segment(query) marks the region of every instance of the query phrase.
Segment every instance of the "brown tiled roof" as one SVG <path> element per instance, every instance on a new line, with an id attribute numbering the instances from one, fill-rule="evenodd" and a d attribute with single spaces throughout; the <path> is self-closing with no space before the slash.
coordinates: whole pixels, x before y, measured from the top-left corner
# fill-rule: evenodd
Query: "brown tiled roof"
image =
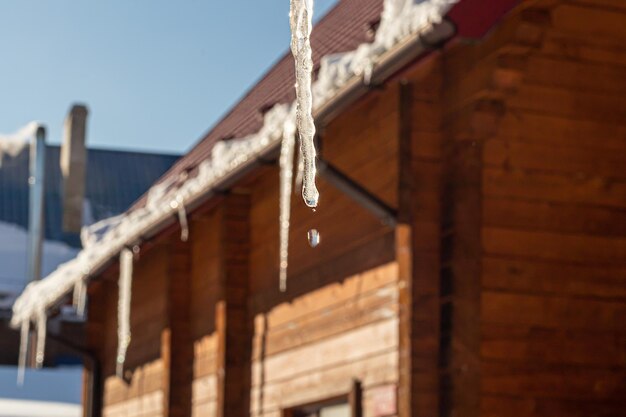
<path id="1" fill-rule="evenodd" d="M 294 82 L 294 67 L 292 55 L 288 51 L 202 139 L 162 177 L 165 178 L 193 168 L 210 155 L 211 149 L 216 142 L 224 138 L 240 137 L 254 133 L 259 130 L 262 124 L 262 113 L 275 104 L 290 102 L 295 98 Z M 329 54 L 354 50 L 360 44 L 367 41 L 372 42 L 371 28 L 379 19 L 383 5 L 383 0 L 342 0 L 315 25 L 311 37 L 314 65 L 318 66 L 321 57 Z M 288 46 L 288 39 L 284 41 Z"/>

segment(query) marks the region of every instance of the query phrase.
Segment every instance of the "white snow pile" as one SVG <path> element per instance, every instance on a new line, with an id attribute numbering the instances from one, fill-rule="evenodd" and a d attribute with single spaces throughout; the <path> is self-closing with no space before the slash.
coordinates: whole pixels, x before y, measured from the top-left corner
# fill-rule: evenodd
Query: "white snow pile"
<path id="1" fill-rule="evenodd" d="M 12 223 L 0 222 L 0 293 L 19 294 L 27 283 L 26 270 L 27 272 L 27 253 L 28 233 L 26 229 Z M 75 257 L 78 250 L 60 242 L 44 240 L 43 245 L 42 275 L 47 275 L 54 271 L 57 266 Z"/>
<path id="2" fill-rule="evenodd" d="M 95 270 L 99 269 L 109 260 L 119 255 L 123 249 L 138 243 L 146 232 L 157 228 L 167 220 L 178 215 L 180 205 L 189 203 L 205 195 L 244 166 L 275 146 L 295 135 L 296 113 L 294 105 L 278 104 L 265 114 L 263 126 L 257 133 L 246 137 L 220 142 L 215 145 L 210 156 L 200 164 L 197 176 L 181 181 L 176 179 L 157 185 L 152 188 L 146 205 L 125 214 L 96 238 L 90 241 L 75 259 L 62 265 L 46 278 L 38 282 L 30 284 L 14 304 L 11 325 L 17 328 L 23 321 L 36 321 L 38 312 L 50 308 Z M 323 59 L 318 80 L 313 84 L 312 91 L 313 109 L 323 105 L 335 97 L 339 89 L 354 77 L 368 77 L 382 55 L 410 36 L 416 36 L 427 32 L 439 22 L 456 0 L 385 0 L 381 23 L 373 43 L 360 45 L 354 52 L 333 55 Z M 281 227 L 288 226 L 289 204 L 281 201 Z M 281 268 L 287 266 L 285 243 L 281 245 Z M 287 161 L 292 158 L 291 142 L 284 149 L 283 160 Z M 281 164 L 284 169 L 292 170 L 292 164 L 286 162 Z M 291 181 L 292 175 L 283 174 L 284 181 Z M 281 194 L 282 200 L 289 190 L 285 186 Z"/>
<path id="3" fill-rule="evenodd" d="M 31 122 L 16 132 L 11 134 L 4 134 L 0 133 L 0 167 L 2 167 L 3 160 L 5 156 L 14 157 L 18 155 L 28 146 L 31 139 L 34 138 L 37 130 L 40 125 L 38 122 Z"/>

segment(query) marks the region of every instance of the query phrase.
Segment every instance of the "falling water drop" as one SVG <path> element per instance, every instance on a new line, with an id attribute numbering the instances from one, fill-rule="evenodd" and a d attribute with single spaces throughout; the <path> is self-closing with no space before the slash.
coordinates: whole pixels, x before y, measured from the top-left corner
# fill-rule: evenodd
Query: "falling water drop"
<path id="1" fill-rule="evenodd" d="M 307 234 L 310 246 L 314 248 L 319 245 L 320 241 L 320 237 L 319 232 L 315 229 L 310 229 Z"/>

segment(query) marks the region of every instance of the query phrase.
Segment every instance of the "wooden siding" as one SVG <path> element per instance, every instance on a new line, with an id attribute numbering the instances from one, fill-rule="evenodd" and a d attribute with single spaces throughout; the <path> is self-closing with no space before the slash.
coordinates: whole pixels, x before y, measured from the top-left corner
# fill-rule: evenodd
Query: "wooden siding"
<path id="1" fill-rule="evenodd" d="M 256 314 L 252 370 L 252 415 L 279 415 L 280 409 L 344 395 L 349 392 L 353 379 L 360 379 L 366 399 L 371 389 L 381 385 L 398 383 L 398 328 L 397 263 L 390 263 L 326 286 L 276 306 L 271 311 Z"/>
<path id="2" fill-rule="evenodd" d="M 455 403 L 453 394 L 451 407 L 487 416 L 620 415 L 626 406 L 625 317 L 626 203 L 624 186 L 626 145 L 626 101 L 623 96 L 626 50 L 618 44 L 625 38 L 626 9 L 615 3 L 587 1 L 569 2 L 539 1 L 525 3 L 479 46 L 457 46 L 448 62 L 448 108 L 454 110 L 449 142 L 469 141 L 477 152 L 471 152 L 480 200 L 478 211 L 480 230 L 472 232 L 479 251 L 473 253 L 479 264 L 478 288 L 473 288 L 471 304 L 480 320 L 472 324 L 472 335 L 479 340 L 463 346 L 472 356 L 462 363 L 480 370 L 474 380 L 481 389 L 470 402 Z M 468 320 L 452 315 L 452 326 L 463 327 Z M 462 269 L 454 283 L 467 280 L 468 269 Z M 463 66 L 458 60 L 473 56 L 473 60 Z"/>
<path id="3" fill-rule="evenodd" d="M 363 415 L 377 417 L 378 392 L 395 393 L 396 416 L 618 416 L 626 407 L 626 162 L 626 47 L 626 8 L 619 0 L 535 0 L 524 2 L 481 40 L 457 40 L 412 65 L 342 113 L 321 131 L 321 155 L 398 211 L 401 224 L 393 230 L 320 178 L 321 204 L 315 213 L 303 205 L 298 189 L 293 194 L 288 291 L 278 292 L 278 168 L 264 167 L 217 202 L 190 217 L 191 239 L 188 245 L 158 244 L 138 260 L 133 288 L 133 339 L 127 365 L 133 372 L 130 386 L 112 376 L 116 344 L 116 293 L 115 276 L 90 288 L 89 338 L 100 351 L 105 373 L 104 415 L 281 416 L 283 409 L 348 394 L 357 379 L 363 388 Z M 313 227 L 321 232 L 321 245 L 310 249 L 305 233 Z M 188 408 L 171 400 L 188 397 Z"/>
<path id="4" fill-rule="evenodd" d="M 134 417 L 161 416 L 166 414 L 164 408 L 166 382 L 164 378 L 166 371 L 161 355 L 161 337 L 166 324 L 167 301 L 167 274 L 169 255 L 167 246 L 158 246 L 135 261 L 132 287 L 131 310 L 131 324 L 132 340 L 128 350 L 126 361 L 126 382 L 115 375 L 115 362 L 117 346 L 117 286 L 115 282 L 107 283 L 101 296 L 106 296 L 104 330 L 102 337 L 102 364 L 104 382 L 103 405 L 103 417 Z"/>

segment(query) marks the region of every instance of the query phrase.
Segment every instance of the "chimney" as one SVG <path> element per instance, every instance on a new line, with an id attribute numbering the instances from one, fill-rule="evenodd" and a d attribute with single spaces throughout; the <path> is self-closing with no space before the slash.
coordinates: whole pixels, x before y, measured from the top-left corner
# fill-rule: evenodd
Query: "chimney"
<path id="1" fill-rule="evenodd" d="M 61 149 L 60 164 L 63 181 L 62 211 L 63 215 L 63 231 L 73 233 L 79 233 L 83 223 L 83 208 L 85 192 L 86 152 L 85 140 L 86 134 L 86 121 L 89 109 L 84 105 L 77 104 L 72 106 L 65 120 L 64 127 L 64 137 Z"/>

